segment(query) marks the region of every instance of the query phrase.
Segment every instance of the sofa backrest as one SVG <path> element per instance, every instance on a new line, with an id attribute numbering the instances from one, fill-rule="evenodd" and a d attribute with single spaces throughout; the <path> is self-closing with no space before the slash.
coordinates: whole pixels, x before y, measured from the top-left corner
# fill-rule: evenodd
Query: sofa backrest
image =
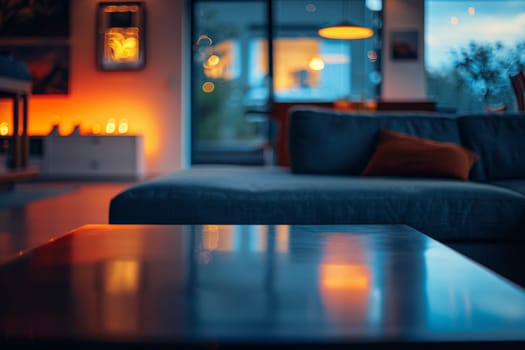
<path id="1" fill-rule="evenodd" d="M 480 158 L 474 165 L 470 173 L 470 178 L 474 180 L 483 181 L 487 181 L 518 178 L 525 178 L 525 114 L 509 114 L 484 114 L 460 116 L 458 119 L 458 124 L 463 145 L 478 154 Z"/>
<path id="2" fill-rule="evenodd" d="M 455 116 L 433 112 L 376 112 L 372 113 L 340 112 L 332 109 L 318 108 L 306 108 L 298 106 L 291 109 L 289 115 L 289 147 L 290 167 L 293 173 L 344 174 L 359 175 L 368 162 L 375 149 L 376 137 L 380 128 L 385 128 L 438 141 L 461 143 L 460 135 Z"/>

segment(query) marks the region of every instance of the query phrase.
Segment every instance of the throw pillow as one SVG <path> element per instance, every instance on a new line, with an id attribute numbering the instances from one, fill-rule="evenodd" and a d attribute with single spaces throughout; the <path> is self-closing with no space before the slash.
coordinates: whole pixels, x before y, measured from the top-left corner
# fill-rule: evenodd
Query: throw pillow
<path id="1" fill-rule="evenodd" d="M 380 129 L 375 151 L 361 175 L 368 176 L 403 176 L 426 177 L 441 177 L 458 178 L 466 181 L 473 164 L 480 158 L 477 154 L 457 144 L 448 142 L 440 142 L 415 136 L 397 132 L 386 129 Z"/>

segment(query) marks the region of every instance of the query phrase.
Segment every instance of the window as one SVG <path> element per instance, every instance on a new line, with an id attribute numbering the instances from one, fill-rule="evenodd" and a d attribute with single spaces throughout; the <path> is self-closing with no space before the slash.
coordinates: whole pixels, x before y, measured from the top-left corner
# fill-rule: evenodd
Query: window
<path id="1" fill-rule="evenodd" d="M 425 26 L 426 36 L 425 45 L 428 95 L 436 100 L 438 108 L 464 113 L 506 109 L 510 111 L 516 111 L 516 100 L 510 84 L 509 76 L 514 74 L 525 64 L 525 40 L 522 35 L 525 24 L 525 2 L 521 0 L 468 0 L 426 0 Z"/>
<path id="2" fill-rule="evenodd" d="M 359 100 L 376 98 L 380 89 L 381 76 L 380 71 L 382 14 L 381 0 L 324 0 L 320 1 L 306 0 L 193 0 L 192 5 L 192 159 L 192 163 L 264 164 L 268 142 L 272 137 L 272 125 L 268 115 L 272 101 L 313 101 L 330 102 L 341 98 Z M 323 25 L 339 23 L 344 20 L 374 28 L 375 34 L 372 38 L 352 41 L 324 39 L 317 34 L 317 30 Z"/>

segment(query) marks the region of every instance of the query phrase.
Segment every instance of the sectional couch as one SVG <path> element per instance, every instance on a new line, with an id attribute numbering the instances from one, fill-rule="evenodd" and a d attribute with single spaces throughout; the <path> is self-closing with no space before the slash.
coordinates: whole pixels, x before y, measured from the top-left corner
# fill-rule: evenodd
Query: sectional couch
<path id="1" fill-rule="evenodd" d="M 511 114 L 452 115 L 426 112 L 399 112 L 351 113 L 322 108 L 298 107 L 291 109 L 289 116 L 289 167 L 202 166 L 196 166 L 136 184 L 114 197 L 110 202 L 109 222 L 115 224 L 397 224 L 407 224 L 441 241 L 505 241 L 522 240 L 525 230 L 525 114 Z M 360 175 L 375 151 L 378 132 L 382 128 L 437 141 L 458 144 L 480 155 L 468 174 L 468 180 L 447 177 L 367 176 Z"/>

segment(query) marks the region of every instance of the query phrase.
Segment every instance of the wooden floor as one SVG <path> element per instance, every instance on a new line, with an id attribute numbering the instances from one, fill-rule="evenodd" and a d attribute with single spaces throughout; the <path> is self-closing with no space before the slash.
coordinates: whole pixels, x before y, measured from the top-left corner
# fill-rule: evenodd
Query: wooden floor
<path id="1" fill-rule="evenodd" d="M 61 195 L 44 198 L 18 208 L 0 210 L 0 263 L 4 262 L 14 256 L 20 251 L 33 248 L 55 237 L 85 224 L 100 224 L 108 223 L 109 202 L 112 197 L 122 190 L 132 185 L 132 182 L 46 182 L 40 184 L 44 186 L 54 186 L 59 187 L 68 184 L 74 185 L 76 189 Z"/>

